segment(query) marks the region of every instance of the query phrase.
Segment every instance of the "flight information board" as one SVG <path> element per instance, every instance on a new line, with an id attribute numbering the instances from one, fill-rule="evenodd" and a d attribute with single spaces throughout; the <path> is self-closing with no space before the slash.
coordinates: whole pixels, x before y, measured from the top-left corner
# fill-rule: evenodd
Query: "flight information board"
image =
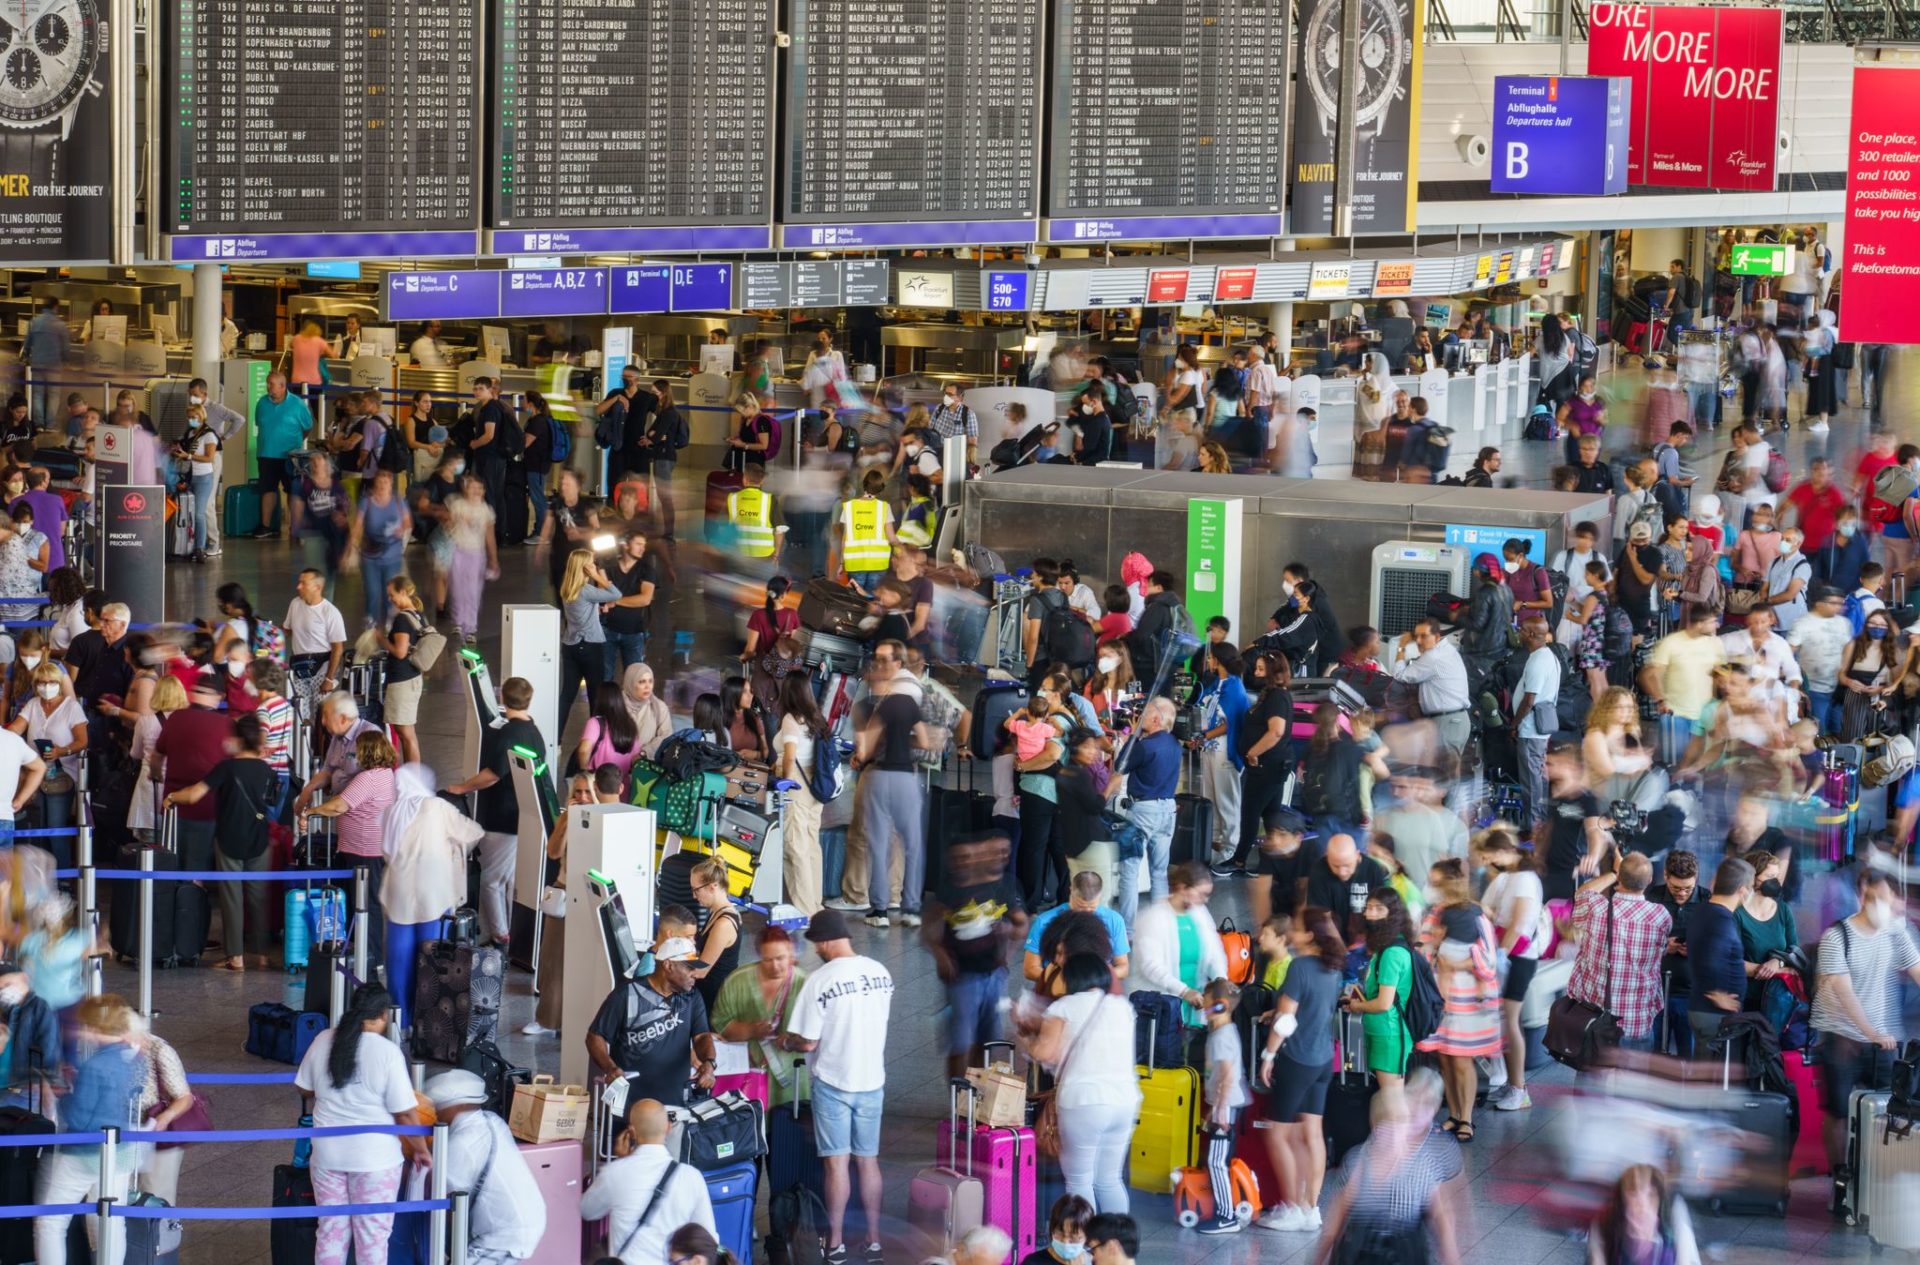
<path id="1" fill-rule="evenodd" d="M 495 251 L 766 248 L 771 215 L 775 0 L 497 0 L 492 4 L 499 98 L 493 126 L 500 175 L 489 219 L 496 230 Z M 532 229 L 598 230 L 546 236 L 544 247 Z M 759 233 L 694 231 L 759 225 Z"/>
<path id="2" fill-rule="evenodd" d="M 1048 205 L 1050 240 L 1133 238 L 1143 236 L 1259 236 L 1279 233 L 1288 129 L 1287 97 L 1289 0 L 1052 0 L 1055 27 Z"/>
<path id="3" fill-rule="evenodd" d="M 175 0 L 170 36 L 167 221 L 178 258 L 354 257 L 371 253 L 475 249 L 481 155 L 478 0 Z"/>
<path id="4" fill-rule="evenodd" d="M 874 306 L 884 306 L 890 302 L 890 262 L 884 259 L 808 260 L 789 262 L 745 262 L 740 265 L 740 304 L 745 309 Z"/>
<path id="5" fill-rule="evenodd" d="M 1045 0 L 792 0 L 788 93 L 783 144 L 788 163 L 783 201 L 785 246 L 938 246 L 1032 241 L 1037 220 Z"/>

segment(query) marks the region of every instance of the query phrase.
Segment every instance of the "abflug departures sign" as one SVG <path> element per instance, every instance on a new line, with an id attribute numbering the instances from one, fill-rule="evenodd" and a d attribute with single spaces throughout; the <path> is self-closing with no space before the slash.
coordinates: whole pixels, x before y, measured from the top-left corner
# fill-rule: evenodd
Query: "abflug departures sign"
<path id="1" fill-rule="evenodd" d="M 1630 82 L 1623 77 L 1500 76 L 1495 79 L 1491 192 L 1542 195 L 1598 195 L 1623 193 L 1626 188 Z"/>
<path id="2" fill-rule="evenodd" d="M 0 263 L 70 263 L 106 261 L 111 251 L 110 59 L 115 35 L 102 12 L 105 0 L 38 0 L 26 14 L 18 3 L 7 6 L 0 70 Z"/>

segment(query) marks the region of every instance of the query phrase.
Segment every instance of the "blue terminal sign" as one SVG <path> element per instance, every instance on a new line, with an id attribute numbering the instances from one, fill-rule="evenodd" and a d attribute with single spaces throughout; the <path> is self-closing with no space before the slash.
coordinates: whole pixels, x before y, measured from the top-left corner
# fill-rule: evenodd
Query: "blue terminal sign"
<path id="1" fill-rule="evenodd" d="M 386 320 L 463 319 L 492 319 L 500 316 L 501 292 L 500 279 L 504 274 L 497 270 L 457 270 L 389 272 L 386 276 Z"/>
<path id="2" fill-rule="evenodd" d="M 513 270 L 502 273 L 501 315 L 512 317 L 603 315 L 607 312 L 608 277 L 604 268 L 543 268 L 527 270 Z"/>
<path id="3" fill-rule="evenodd" d="M 983 288 L 986 300 L 986 310 L 994 312 L 1025 312 L 1030 308 L 1031 273 L 1025 270 L 990 270 L 985 273 Z"/>
<path id="4" fill-rule="evenodd" d="M 1497 76 L 1494 86 L 1491 192 L 1538 195 L 1604 195 L 1626 191 L 1631 81 L 1623 77 Z"/>

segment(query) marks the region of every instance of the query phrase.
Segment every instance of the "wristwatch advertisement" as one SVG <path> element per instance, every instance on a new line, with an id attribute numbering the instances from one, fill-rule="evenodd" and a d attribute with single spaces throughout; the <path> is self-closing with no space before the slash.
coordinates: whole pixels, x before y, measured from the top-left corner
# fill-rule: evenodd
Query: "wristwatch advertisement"
<path id="1" fill-rule="evenodd" d="M 1294 126 L 1294 173 L 1289 232 L 1310 235 L 1333 233 L 1338 111 L 1343 74 L 1354 76 L 1354 148 L 1353 231 L 1357 234 L 1398 234 L 1411 231 L 1416 223 L 1417 157 L 1421 49 L 1424 36 L 1424 0 L 1301 0 L 1300 82 Z M 1360 6 L 1359 42 L 1351 65 L 1342 56 L 1342 27 L 1347 2 Z"/>
<path id="2" fill-rule="evenodd" d="M 107 91 L 110 46 L 109 25 L 101 16 L 105 0 L 0 0 L 0 263 L 105 261 L 111 250 L 111 119 Z"/>

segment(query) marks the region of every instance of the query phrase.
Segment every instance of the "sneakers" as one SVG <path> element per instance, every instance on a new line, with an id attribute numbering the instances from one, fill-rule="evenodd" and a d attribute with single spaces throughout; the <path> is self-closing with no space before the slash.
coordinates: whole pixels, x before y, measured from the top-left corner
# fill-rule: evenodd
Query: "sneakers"
<path id="1" fill-rule="evenodd" d="M 908 928 L 919 928 L 922 924 L 922 916 L 916 911 L 902 911 L 896 917 L 901 926 Z"/>
<path id="2" fill-rule="evenodd" d="M 890 927 L 890 919 L 884 910 L 874 910 L 869 913 L 865 920 L 867 925 L 874 928 L 884 929 Z"/>
<path id="3" fill-rule="evenodd" d="M 850 1257 L 847 1246 L 843 1243 L 827 1250 L 822 1258 L 826 1265 L 848 1265 Z"/>
<path id="4" fill-rule="evenodd" d="M 1234 864 L 1230 856 L 1210 861 L 1209 872 L 1214 878 L 1223 880 L 1242 877 L 1244 873 L 1241 867 Z"/>
<path id="5" fill-rule="evenodd" d="M 868 908 L 863 904 L 837 897 L 823 901 L 825 907 L 841 912 L 862 913 Z"/>
<path id="6" fill-rule="evenodd" d="M 1827 434 L 1829 431 L 1829 425 L 1824 419 L 1810 424 L 1807 428 L 1810 434 Z"/>
<path id="7" fill-rule="evenodd" d="M 1507 1084 L 1508 1078 L 1504 1057 L 1480 1057 L 1476 1061 L 1487 1076 L 1490 1091 L 1498 1090 Z"/>
<path id="8" fill-rule="evenodd" d="M 1315 1206 L 1300 1209 L 1301 1217 L 1300 1229 L 1305 1232 L 1318 1233 L 1323 1229 L 1323 1221 L 1320 1209 Z"/>
<path id="9" fill-rule="evenodd" d="M 1260 1216 L 1255 1223 L 1261 1229 L 1280 1232 L 1301 1232 L 1319 1229 L 1319 1216 L 1317 1208 L 1311 1210 L 1283 1202 Z"/>
<path id="10" fill-rule="evenodd" d="M 528 1036 L 557 1035 L 559 1030 L 544 1027 L 536 1020 L 528 1023 L 521 1030 L 522 1034 Z"/>
<path id="11" fill-rule="evenodd" d="M 864 1251 L 864 1265 L 884 1265 L 884 1252 L 881 1244 L 877 1242 L 869 1242 Z"/>
<path id="12" fill-rule="evenodd" d="M 1508 1083 L 1489 1096 L 1488 1105 L 1497 1110 L 1504 1111 L 1516 1111 L 1531 1108 L 1530 1096 L 1525 1087 L 1516 1087 Z"/>
<path id="13" fill-rule="evenodd" d="M 1237 1233 L 1244 1229 L 1244 1224 L 1236 1217 L 1230 1217 L 1224 1220 L 1214 1219 L 1201 1225 L 1196 1229 L 1199 1234 L 1212 1236 Z"/>

